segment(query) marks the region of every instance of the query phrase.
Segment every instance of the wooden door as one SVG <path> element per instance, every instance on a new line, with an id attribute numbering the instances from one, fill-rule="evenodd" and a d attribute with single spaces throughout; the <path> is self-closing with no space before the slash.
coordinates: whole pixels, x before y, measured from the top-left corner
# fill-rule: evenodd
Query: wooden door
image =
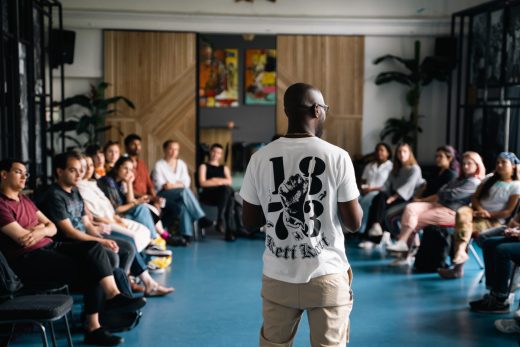
<path id="1" fill-rule="evenodd" d="M 107 123 L 113 126 L 109 133 L 109 139 L 123 141 L 124 137 L 131 133 L 138 133 L 143 138 L 143 151 L 141 156 L 151 169 L 156 161 L 162 157 L 162 143 L 168 139 L 178 140 L 181 147 L 181 158 L 185 160 L 192 173 L 195 169 L 196 137 L 196 34 L 189 33 L 127 31 L 104 31 L 104 80 L 112 84 L 108 91 L 108 96 L 122 95 L 127 97 L 135 103 L 135 110 L 123 107 L 121 113 L 108 118 Z"/>
<path id="2" fill-rule="evenodd" d="M 287 129 L 287 120 L 283 108 L 283 94 L 290 85 L 297 82 L 303 82 L 313 85 L 322 91 L 325 101 L 331 108 L 326 120 L 324 139 L 347 150 L 352 155 L 360 155 L 362 150 L 361 146 L 362 126 L 363 99 L 364 61 L 364 36 L 279 35 L 277 41 L 277 134 L 284 134 Z"/>

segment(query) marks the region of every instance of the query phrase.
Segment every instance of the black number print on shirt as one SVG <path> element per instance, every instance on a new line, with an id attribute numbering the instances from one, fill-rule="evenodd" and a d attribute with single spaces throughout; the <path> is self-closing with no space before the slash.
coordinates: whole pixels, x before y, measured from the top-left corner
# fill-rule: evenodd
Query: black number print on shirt
<path id="1" fill-rule="evenodd" d="M 281 240 L 285 240 L 289 234 L 289 230 L 293 230 L 296 241 L 303 239 L 299 232 L 308 237 L 317 237 L 321 229 L 321 224 L 319 217 L 324 213 L 324 208 L 322 204 L 318 199 L 323 199 L 327 192 L 322 192 L 323 187 L 323 183 L 319 177 L 325 172 L 326 167 L 325 163 L 322 159 L 315 157 L 309 156 L 302 159 L 299 164 L 299 172 L 292 175 L 286 179 L 283 162 L 283 157 L 270 158 L 272 164 L 274 183 L 274 188 L 271 194 L 280 196 L 280 202 L 271 202 L 268 206 L 268 212 L 272 213 L 280 211 L 275 226 L 276 235 Z M 306 221 L 306 216 L 313 221 L 312 231 Z M 311 197 L 315 195 L 319 195 L 314 199 Z"/>

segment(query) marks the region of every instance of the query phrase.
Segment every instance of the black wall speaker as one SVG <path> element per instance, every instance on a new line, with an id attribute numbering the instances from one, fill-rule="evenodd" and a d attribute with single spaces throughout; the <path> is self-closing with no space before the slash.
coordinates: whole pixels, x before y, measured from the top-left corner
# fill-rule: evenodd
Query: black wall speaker
<path id="1" fill-rule="evenodd" d="M 455 67 L 456 63 L 457 51 L 457 42 L 456 38 L 454 38 L 447 36 L 449 37 L 437 37 L 435 40 L 434 55 L 439 58 L 441 58 L 449 63 L 450 67 Z"/>
<path id="2" fill-rule="evenodd" d="M 64 64 L 73 64 L 74 59 L 74 55 L 75 39 L 76 33 L 73 31 L 52 29 L 50 37 L 50 64 L 51 68 L 56 68 Z"/>

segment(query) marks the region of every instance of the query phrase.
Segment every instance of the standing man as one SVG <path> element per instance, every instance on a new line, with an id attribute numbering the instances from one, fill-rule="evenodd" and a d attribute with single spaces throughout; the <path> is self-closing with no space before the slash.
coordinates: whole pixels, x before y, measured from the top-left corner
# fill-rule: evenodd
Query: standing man
<path id="1" fill-rule="evenodd" d="M 349 315 L 352 308 L 353 300 L 351 288 L 352 272 L 346 256 L 341 221 L 349 230 L 356 231 L 360 226 L 362 213 L 357 199 L 359 195 L 352 162 L 347 152 L 320 139 L 328 108 L 320 91 L 308 84 L 298 83 L 289 87 L 284 96 L 284 109 L 288 119 L 288 131 L 286 135 L 268 145 L 253 155 L 247 169 L 240 195 L 244 199 L 243 218 L 246 227 L 258 227 L 266 224 L 266 246 L 263 257 L 264 263 L 262 285 L 263 311 L 263 325 L 260 335 L 260 346 L 291 346 L 302 314 L 307 311 L 310 329 L 311 346 L 345 346 L 349 337 Z"/>

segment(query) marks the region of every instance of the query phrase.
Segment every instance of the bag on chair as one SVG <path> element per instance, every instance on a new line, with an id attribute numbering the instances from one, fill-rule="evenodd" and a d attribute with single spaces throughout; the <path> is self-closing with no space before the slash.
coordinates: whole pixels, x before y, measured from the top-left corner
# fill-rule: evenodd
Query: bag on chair
<path id="1" fill-rule="evenodd" d="M 449 255 L 451 250 L 452 237 L 447 228 L 435 226 L 427 226 L 424 230 L 420 246 L 416 255 L 414 266 L 414 270 L 417 272 L 429 273 L 433 272 L 437 272 L 437 269 L 447 267 L 446 259 Z"/>
<path id="2" fill-rule="evenodd" d="M 0 295 L 9 295 L 14 293 L 23 287 L 22 283 L 18 276 L 14 272 L 10 267 L 7 261 L 2 253 L 0 251 Z"/>

